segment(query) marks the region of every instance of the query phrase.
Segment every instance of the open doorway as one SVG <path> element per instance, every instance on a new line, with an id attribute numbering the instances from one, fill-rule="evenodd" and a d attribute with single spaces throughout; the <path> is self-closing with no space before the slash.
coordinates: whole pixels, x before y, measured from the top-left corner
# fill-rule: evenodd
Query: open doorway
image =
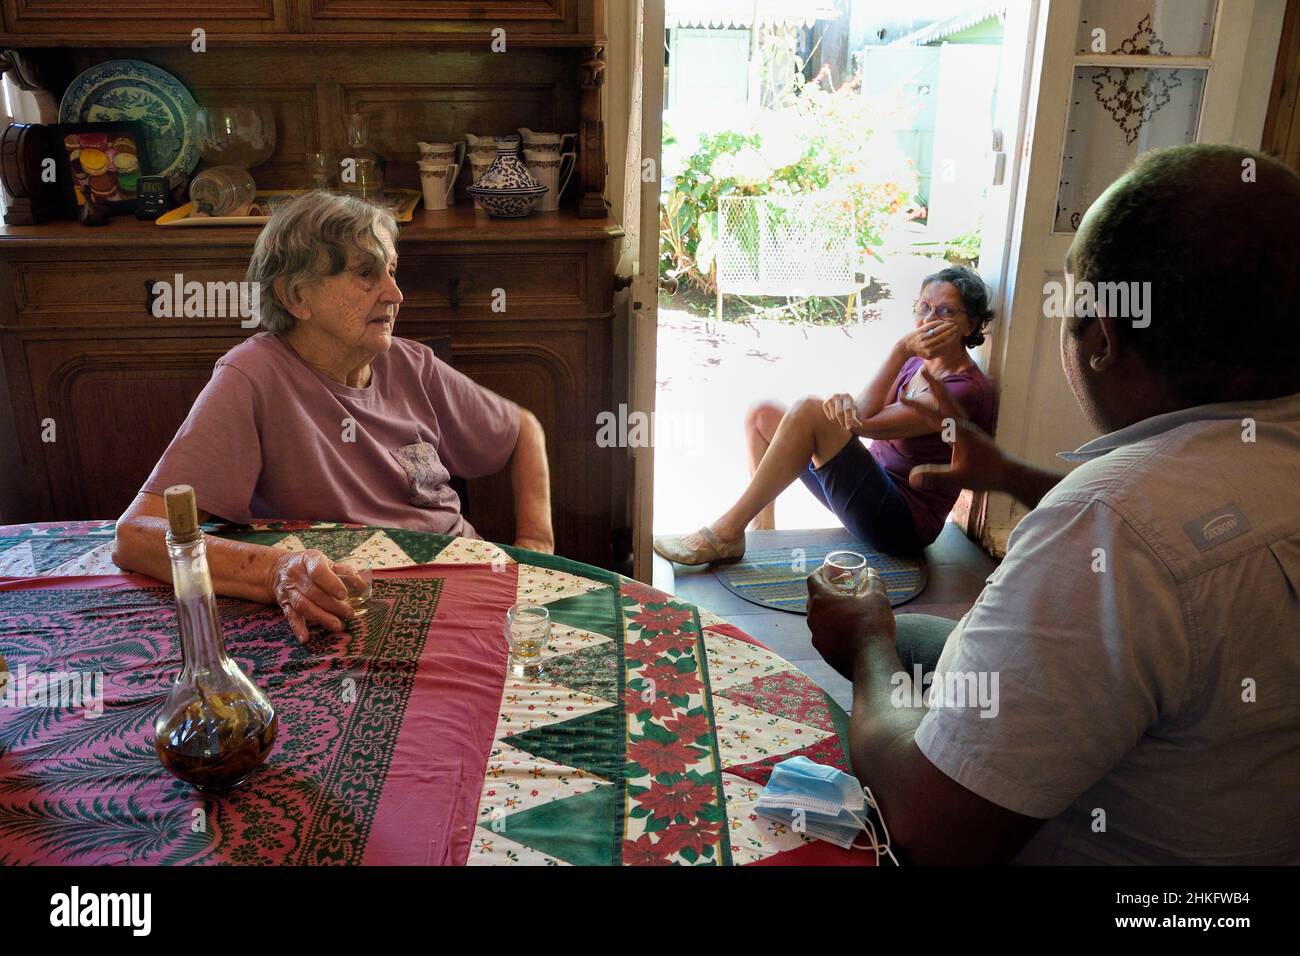
<path id="1" fill-rule="evenodd" d="M 980 247 L 1002 249 L 1006 216 L 985 216 L 989 186 L 997 177 L 995 129 L 1007 4 L 962 0 L 916 0 L 898 14 L 875 0 L 765 0 L 755 3 L 668 0 L 666 7 L 663 159 L 653 512 L 655 533 L 689 531 L 725 512 L 749 480 L 743 424 L 746 409 L 764 398 L 790 403 L 806 395 L 858 391 L 911 323 L 911 307 L 923 278 L 952 263 L 981 269 Z M 775 529 L 836 527 L 836 518 L 797 481 L 775 502 Z"/>

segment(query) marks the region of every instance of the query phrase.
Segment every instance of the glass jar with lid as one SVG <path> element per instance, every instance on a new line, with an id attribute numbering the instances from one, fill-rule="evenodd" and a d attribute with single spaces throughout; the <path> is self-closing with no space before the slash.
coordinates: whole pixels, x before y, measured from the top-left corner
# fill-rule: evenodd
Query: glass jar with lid
<path id="1" fill-rule="evenodd" d="M 221 165 L 202 170 L 194 179 L 190 186 L 189 195 L 195 206 L 194 215 L 218 217 L 245 216 L 255 199 L 256 189 L 252 176 L 243 168 L 231 165 Z"/>

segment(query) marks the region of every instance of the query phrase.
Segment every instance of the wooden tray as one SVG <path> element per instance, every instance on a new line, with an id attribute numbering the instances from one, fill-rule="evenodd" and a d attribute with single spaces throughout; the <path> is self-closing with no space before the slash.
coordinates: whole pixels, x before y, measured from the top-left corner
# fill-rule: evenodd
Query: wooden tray
<path id="1" fill-rule="evenodd" d="M 244 226 L 266 224 L 270 214 L 221 217 L 193 216 L 195 203 L 190 202 L 168 212 L 156 219 L 157 226 L 178 227 Z M 391 188 L 383 191 L 384 198 L 393 209 L 398 223 L 411 222 L 414 210 L 423 196 L 418 190 Z M 300 194 L 308 190 L 258 190 L 254 202 L 261 203 Z"/>

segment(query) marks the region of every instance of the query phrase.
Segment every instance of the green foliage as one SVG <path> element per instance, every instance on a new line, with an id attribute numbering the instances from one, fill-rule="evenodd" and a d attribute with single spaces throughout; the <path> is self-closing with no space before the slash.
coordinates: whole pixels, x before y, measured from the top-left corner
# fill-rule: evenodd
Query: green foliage
<path id="1" fill-rule="evenodd" d="M 973 266 L 978 262 L 981 245 L 981 231 L 978 226 L 974 231 L 958 235 L 946 240 L 917 242 L 912 245 L 917 254 L 936 257 L 955 265 Z"/>
<path id="2" fill-rule="evenodd" d="M 981 247 L 981 237 L 979 231 L 974 231 L 960 235 L 948 241 L 945 250 L 945 258 L 956 264 L 965 265 L 973 265 L 978 261 Z"/>
<path id="3" fill-rule="evenodd" d="M 905 218 L 916 187 L 917 175 L 888 135 L 877 135 L 875 129 L 884 114 L 902 116 L 906 109 L 901 102 L 863 96 L 852 82 L 834 91 L 816 83 L 804 83 L 797 57 L 785 92 L 774 97 L 774 107 L 739 119 L 735 126 L 700 136 L 696 144 L 682 144 L 665 126 L 664 191 L 661 197 L 661 278 L 684 280 L 703 292 L 715 291 L 713 268 L 718 202 L 723 196 L 801 195 L 826 189 L 842 194 L 855 211 L 856 239 L 864 256 L 877 256 L 887 228 Z"/>

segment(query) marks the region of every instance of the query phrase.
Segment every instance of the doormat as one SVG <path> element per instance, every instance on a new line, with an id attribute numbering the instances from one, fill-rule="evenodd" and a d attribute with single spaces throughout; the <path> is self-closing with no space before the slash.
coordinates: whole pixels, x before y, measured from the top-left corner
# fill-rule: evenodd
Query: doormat
<path id="1" fill-rule="evenodd" d="M 793 613 L 806 614 L 807 576 L 821 565 L 827 554 L 837 550 L 849 550 L 862 554 L 884 580 L 891 606 L 899 606 L 920 594 L 928 580 L 926 565 L 923 560 L 891 556 L 859 542 L 850 540 L 830 545 L 821 544 L 803 549 L 787 547 L 747 552 L 743 559 L 733 564 L 713 567 L 714 573 L 725 587 L 748 602 Z"/>

